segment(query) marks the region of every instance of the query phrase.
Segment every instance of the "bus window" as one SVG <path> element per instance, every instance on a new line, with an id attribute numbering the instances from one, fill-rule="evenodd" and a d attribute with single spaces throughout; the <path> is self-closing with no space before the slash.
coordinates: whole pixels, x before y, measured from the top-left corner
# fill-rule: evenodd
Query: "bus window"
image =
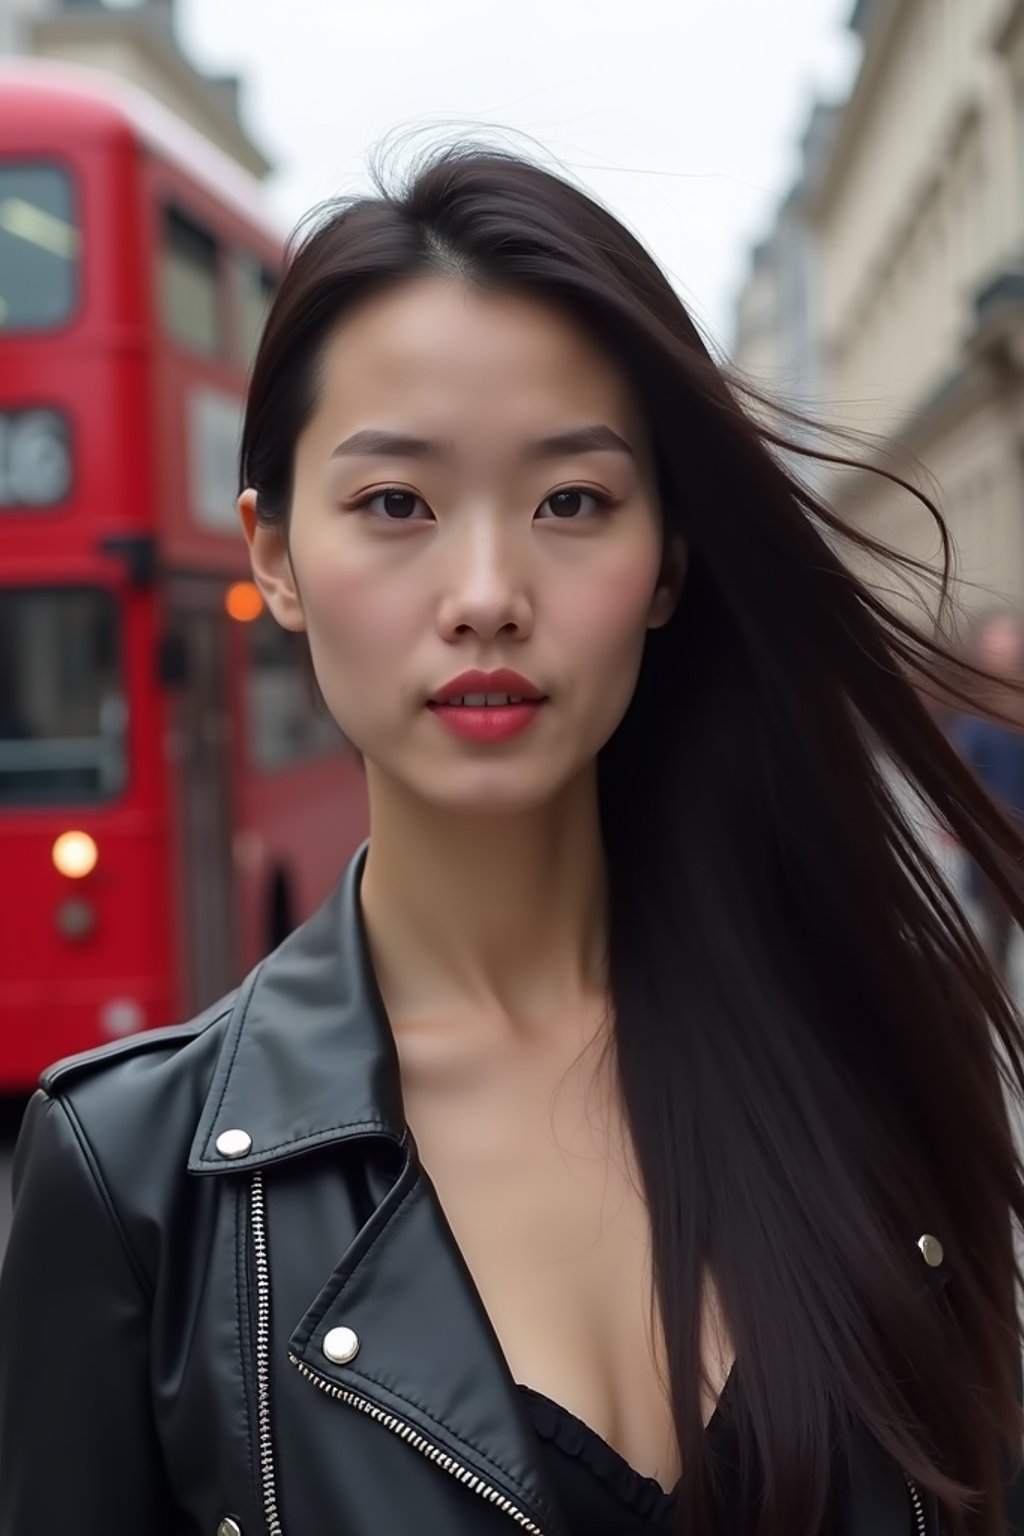
<path id="1" fill-rule="evenodd" d="M 123 692 L 117 610 L 113 596 L 99 589 L 0 589 L 0 806 L 92 802 L 108 799 L 120 792 L 126 780 L 126 705 Z"/>
<path id="2" fill-rule="evenodd" d="M 217 242 L 207 231 L 172 206 L 165 209 L 160 258 L 160 291 L 163 322 L 168 333 L 183 346 L 207 355 L 217 355 L 221 349 L 221 319 L 219 295 L 219 259 Z"/>
<path id="3" fill-rule="evenodd" d="M 56 166 L 41 164 L 0 163 L 0 332 L 50 330 L 68 320 L 76 303 L 80 234 L 74 221 L 72 191 L 68 175 Z"/>
<path id="4" fill-rule="evenodd" d="M 276 291 L 277 281 L 273 274 L 257 260 L 247 254 L 238 254 L 235 263 L 236 323 L 239 360 L 248 368 L 252 363 L 265 320 Z"/>
<path id="5" fill-rule="evenodd" d="M 257 768 L 266 771 L 284 768 L 303 760 L 336 752 L 345 740 L 318 695 L 307 657 L 305 636 L 282 629 L 267 612 L 246 626 L 248 649 L 247 705 L 250 758 Z"/>

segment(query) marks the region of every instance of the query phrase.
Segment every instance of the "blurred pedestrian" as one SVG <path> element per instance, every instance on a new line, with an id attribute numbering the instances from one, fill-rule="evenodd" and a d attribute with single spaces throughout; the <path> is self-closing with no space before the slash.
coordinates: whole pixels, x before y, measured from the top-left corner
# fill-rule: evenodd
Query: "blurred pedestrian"
<path id="1" fill-rule="evenodd" d="M 1002 612 L 985 616 L 977 627 L 973 648 L 974 659 L 990 676 L 979 692 L 978 703 L 1010 717 L 1009 721 L 992 718 L 985 714 L 963 710 L 953 716 L 948 725 L 949 735 L 996 802 L 1024 827 L 1024 725 L 1019 687 L 1024 675 L 1024 621 L 1015 613 Z M 999 973 L 1007 979 L 1014 926 L 1013 912 L 989 875 L 970 856 L 966 860 L 967 890 L 978 911 L 983 941 Z"/>

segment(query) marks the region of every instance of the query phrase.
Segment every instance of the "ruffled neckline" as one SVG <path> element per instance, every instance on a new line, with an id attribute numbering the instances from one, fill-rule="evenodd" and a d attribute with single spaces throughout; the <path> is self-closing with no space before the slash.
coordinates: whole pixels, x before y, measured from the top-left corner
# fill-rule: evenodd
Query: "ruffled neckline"
<path id="1" fill-rule="evenodd" d="M 530 1387 L 518 1383 L 518 1390 L 525 1402 L 534 1431 L 543 1439 L 556 1444 L 560 1451 L 584 1464 L 620 1503 L 643 1519 L 652 1521 L 663 1517 L 675 1502 L 679 1483 L 670 1491 L 666 1491 L 655 1478 L 642 1474 L 587 1424 L 561 1405 Z"/>

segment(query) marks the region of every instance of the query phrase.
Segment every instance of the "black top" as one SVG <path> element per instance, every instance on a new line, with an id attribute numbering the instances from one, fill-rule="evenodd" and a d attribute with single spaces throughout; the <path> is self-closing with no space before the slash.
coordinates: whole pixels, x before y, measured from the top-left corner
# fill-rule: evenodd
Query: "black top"
<path id="1" fill-rule="evenodd" d="M 640 1474 L 593 1429 L 556 1402 L 526 1386 L 518 1387 L 534 1430 L 542 1444 L 545 1464 L 557 1501 L 572 1536 L 670 1536 L 678 1486 L 668 1492 L 654 1479 Z M 717 1409 L 706 1430 L 716 1449 L 727 1453 L 728 1432 L 724 1415 Z"/>

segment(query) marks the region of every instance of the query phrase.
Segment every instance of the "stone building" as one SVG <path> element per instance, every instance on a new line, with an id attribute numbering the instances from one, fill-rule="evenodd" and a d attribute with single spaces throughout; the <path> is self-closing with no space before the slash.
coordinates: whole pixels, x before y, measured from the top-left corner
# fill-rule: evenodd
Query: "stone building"
<path id="1" fill-rule="evenodd" d="M 777 304 L 768 331 L 753 339 L 747 317 L 765 291 L 764 256 L 759 248 L 738 307 L 735 355 L 740 366 L 786 387 L 794 365 L 823 416 L 911 453 L 927 472 L 919 482 L 934 491 L 954 535 L 962 584 L 957 594 L 968 612 L 990 606 L 994 596 L 1024 606 L 1024 0 L 856 0 L 849 23 L 862 40 L 862 62 L 848 100 L 834 111 L 829 141 L 798 185 L 800 264 L 785 248 L 782 259 L 801 315 L 798 323 Z M 919 503 L 872 475 L 845 473 L 826 481 L 832 500 L 886 540 L 930 560 L 939 552 L 935 524 Z M 776 247 L 793 214 L 789 198 L 766 245 Z"/>

